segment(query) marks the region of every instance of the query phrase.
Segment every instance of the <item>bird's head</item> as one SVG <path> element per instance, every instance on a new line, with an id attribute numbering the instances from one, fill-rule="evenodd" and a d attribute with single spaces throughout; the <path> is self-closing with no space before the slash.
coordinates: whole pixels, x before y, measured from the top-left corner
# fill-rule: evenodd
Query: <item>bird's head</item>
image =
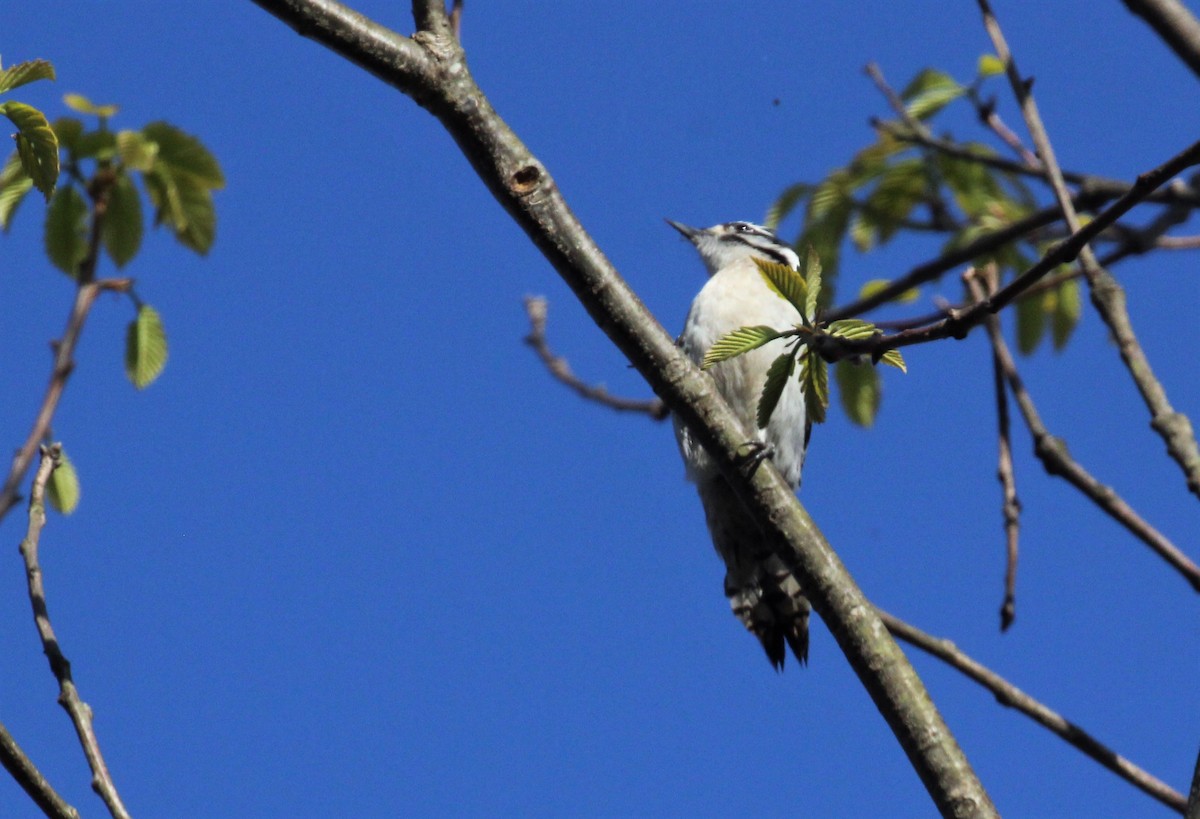
<path id="1" fill-rule="evenodd" d="M 706 266 L 710 276 L 722 269 L 742 259 L 756 257 L 784 264 L 797 270 L 799 266 L 799 257 L 791 246 L 765 227 L 745 221 L 733 221 L 702 229 L 688 226 L 668 219 L 668 223 L 677 230 L 695 246 Z"/>

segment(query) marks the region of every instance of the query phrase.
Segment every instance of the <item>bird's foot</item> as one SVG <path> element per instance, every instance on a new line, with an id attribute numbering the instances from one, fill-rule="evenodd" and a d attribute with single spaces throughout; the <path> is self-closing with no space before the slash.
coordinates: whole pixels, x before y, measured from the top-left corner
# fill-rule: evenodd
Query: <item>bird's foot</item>
<path id="1" fill-rule="evenodd" d="M 737 457 L 739 466 L 747 471 L 747 474 L 752 476 L 762 462 L 772 457 L 775 450 L 771 444 L 760 441 L 748 441 L 740 446 Z"/>

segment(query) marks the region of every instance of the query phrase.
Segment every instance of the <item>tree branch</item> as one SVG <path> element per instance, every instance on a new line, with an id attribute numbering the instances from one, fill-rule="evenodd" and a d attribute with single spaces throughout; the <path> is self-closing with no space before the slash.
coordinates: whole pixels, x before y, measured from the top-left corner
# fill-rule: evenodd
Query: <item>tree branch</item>
<path id="1" fill-rule="evenodd" d="M 46 485 L 61 456 L 61 448 L 56 444 L 42 447 L 40 464 L 35 476 L 30 495 L 29 523 L 27 533 L 20 546 L 20 551 L 25 563 L 29 596 L 38 633 L 52 671 L 60 686 L 59 702 L 70 716 L 92 772 L 92 788 L 99 795 L 115 819 L 128 819 L 129 815 L 120 798 L 99 747 L 93 725 L 91 708 L 81 699 L 72 678 L 70 664 L 62 652 L 50 622 L 38 554 L 40 534 L 45 522 L 45 497 Z"/>
<path id="2" fill-rule="evenodd" d="M 1090 248 L 1085 242 L 1080 246 L 1078 256 L 1091 292 L 1092 303 L 1116 340 L 1122 358 L 1151 414 L 1151 426 L 1163 439 L 1170 455 L 1184 472 L 1189 490 L 1200 499 L 1200 452 L 1191 423 L 1187 416 L 1174 410 L 1161 384 L 1156 377 L 1133 329 L 1126 305 L 1124 291 L 1108 271 L 1099 266 Z M 977 0 L 984 19 L 984 24 L 1003 64 L 1051 186 L 1070 230 L 1077 234 L 1081 227 L 1047 133 L 1042 121 L 1028 83 L 1022 79 L 988 0 Z"/>
<path id="3" fill-rule="evenodd" d="M 1010 434 L 1010 419 L 1004 369 L 998 352 L 993 346 L 993 377 L 997 408 L 998 462 L 997 475 L 1002 487 L 1002 508 L 1006 545 L 1006 565 L 1003 600 L 1000 612 L 1001 631 L 1007 631 L 1015 619 L 1015 590 L 1019 543 L 1021 504 L 1017 493 Z M 989 324 L 998 323 L 998 317 L 989 317 Z"/>
<path id="4" fill-rule="evenodd" d="M 79 813 L 56 792 L 4 726 L 0 723 L 0 762 L 13 778 L 26 792 L 40 809 L 51 819 L 79 819 Z"/>
<path id="5" fill-rule="evenodd" d="M 328 0 L 254 0 L 259 6 L 417 100 L 441 121 L 490 190 L 582 301 L 591 316 L 709 452 L 772 544 L 779 548 L 891 728 L 940 811 L 946 816 L 994 816 L 994 807 L 906 658 L 888 635 L 869 604 L 791 491 L 769 462 L 747 473 L 738 455 L 747 435 L 710 380 L 682 353 L 606 259 L 563 200 L 550 175 L 495 112 L 468 72 L 461 46 L 450 36 L 422 30 L 409 41 Z M 408 54 L 416 47 L 425 56 L 393 58 L 393 53 Z"/>
<path id="6" fill-rule="evenodd" d="M 1033 439 L 1035 453 L 1049 474 L 1064 478 L 1106 513 L 1154 551 L 1180 573 L 1196 591 L 1200 592 L 1200 568 L 1169 540 L 1134 511 L 1111 487 L 1103 485 L 1071 457 L 1063 440 L 1052 435 L 1045 426 L 1018 372 L 1013 358 L 1000 330 L 998 322 L 993 315 L 986 323 L 995 358 L 1001 368 Z M 976 299 L 983 299 L 986 295 L 977 276 L 970 272 L 964 278 Z"/>
<path id="7" fill-rule="evenodd" d="M 132 286 L 132 279 L 108 279 L 89 282 L 78 287 L 74 303 L 63 336 L 53 344 L 54 358 L 49 383 L 31 429 L 26 440 L 15 456 L 6 480 L 0 490 L 0 520 L 4 517 L 18 501 L 20 485 L 29 469 L 39 445 L 46 437 L 66 384 L 74 368 L 73 354 L 90 310 L 100 291 L 127 292 Z"/>
<path id="8" fill-rule="evenodd" d="M 584 398 L 615 410 L 645 413 L 655 420 L 663 420 L 670 414 L 661 399 L 639 400 L 612 396 L 603 385 L 591 385 L 584 382 L 574 374 L 565 358 L 555 355 L 549 346 L 545 334 L 548 306 L 546 298 L 527 296 L 523 301 L 530 323 L 530 332 L 523 341 L 533 349 L 552 376 Z"/>
<path id="9" fill-rule="evenodd" d="M 1184 5 L 1176 0 L 1122 0 L 1127 8 L 1134 14 L 1142 18 L 1194 73 L 1200 76 L 1200 23 Z"/>
<path id="10" fill-rule="evenodd" d="M 890 632 L 898 638 L 941 660 L 992 692 L 1002 706 L 1014 708 L 1056 734 L 1111 771 L 1177 812 L 1183 812 L 1186 802 L 1183 795 L 1103 744 L 1086 731 L 1027 694 L 1005 679 L 959 650 L 951 641 L 934 637 L 879 609 L 879 615 Z"/>

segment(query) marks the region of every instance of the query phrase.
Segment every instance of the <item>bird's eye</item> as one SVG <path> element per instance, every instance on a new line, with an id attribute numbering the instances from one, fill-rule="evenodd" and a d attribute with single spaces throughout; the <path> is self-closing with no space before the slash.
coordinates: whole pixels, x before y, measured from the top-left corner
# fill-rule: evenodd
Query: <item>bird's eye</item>
<path id="1" fill-rule="evenodd" d="M 734 227 L 735 230 L 740 233 L 747 233 L 754 232 L 752 228 L 749 224 L 742 222 L 744 223 L 736 223 Z"/>

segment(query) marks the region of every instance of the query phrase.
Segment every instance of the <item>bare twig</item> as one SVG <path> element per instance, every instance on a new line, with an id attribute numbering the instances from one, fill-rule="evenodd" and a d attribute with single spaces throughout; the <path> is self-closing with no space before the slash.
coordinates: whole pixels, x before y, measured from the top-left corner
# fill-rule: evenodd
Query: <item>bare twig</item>
<path id="1" fill-rule="evenodd" d="M 461 40 L 461 32 L 463 8 L 463 0 L 453 0 L 449 16 L 450 20 L 451 29 L 456 39 Z"/>
<path id="2" fill-rule="evenodd" d="M 4 726 L 0 723 L 0 762 L 13 778 L 26 792 L 40 809 L 51 819 L 79 819 L 79 813 L 56 792 Z"/>
<path id="3" fill-rule="evenodd" d="M 530 322 L 530 333 L 523 339 L 536 353 L 551 375 L 583 397 L 615 410 L 644 413 L 656 420 L 662 420 L 669 416 L 669 411 L 660 399 L 641 400 L 623 398 L 611 395 L 603 385 L 591 385 L 584 382 L 574 374 L 565 358 L 555 355 L 549 346 L 545 334 L 548 306 L 546 299 L 542 297 L 526 296 L 523 302 Z"/>
<path id="4" fill-rule="evenodd" d="M 983 101 L 975 89 L 969 89 L 969 98 L 975 107 L 979 119 L 1003 142 L 1018 156 L 1023 164 L 1032 170 L 1041 173 L 1041 163 L 1037 156 L 1022 143 L 1018 135 L 1009 128 L 996 111 L 994 104 Z"/>
<path id="5" fill-rule="evenodd" d="M 1034 443 L 1034 451 L 1049 474 L 1064 478 L 1105 512 L 1158 554 L 1180 573 L 1196 591 L 1200 592 L 1200 568 L 1168 539 L 1133 510 L 1111 487 L 1103 485 L 1069 455 L 1065 443 L 1047 430 L 1017 370 L 1015 362 L 993 316 L 986 323 L 996 360 L 1000 365 Z M 977 276 L 969 274 L 963 277 L 977 300 L 985 298 L 985 291 Z"/>
<path id="6" fill-rule="evenodd" d="M 943 661 L 990 691 L 1001 705 L 1016 709 L 1051 731 L 1108 769 L 1175 811 L 1182 813 L 1187 802 L 1183 795 L 1097 740 L 1090 734 L 961 651 L 950 641 L 934 637 L 879 609 L 880 617 L 890 632 L 898 638 Z"/>
<path id="7" fill-rule="evenodd" d="M 1002 507 L 1006 544 L 1006 565 L 1003 602 L 1000 611 L 1001 631 L 1007 631 L 1015 619 L 1015 590 L 1018 556 L 1021 506 L 1017 492 L 1011 445 L 1009 408 L 1004 369 L 999 353 L 993 348 L 993 366 L 994 386 L 997 408 L 998 442 L 998 466 L 997 475 L 1002 487 Z M 988 278 L 989 290 L 994 290 L 997 283 L 995 266 L 990 266 Z M 999 323 L 999 319 L 993 316 L 988 319 L 989 325 Z"/>
<path id="8" fill-rule="evenodd" d="M 1122 0 L 1128 9 L 1134 14 L 1143 18 L 1193 72 L 1200 76 L 1200 23 L 1185 5 L 1177 0 Z"/>
<path id="9" fill-rule="evenodd" d="M 105 803 L 114 818 L 127 819 L 129 815 L 120 798 L 100 750 L 93 726 L 93 711 L 80 697 L 72 678 L 70 664 L 62 652 L 50 622 L 38 554 L 40 534 L 45 522 L 45 497 L 46 485 L 61 456 L 61 448 L 57 444 L 41 447 L 41 460 L 31 488 L 28 532 L 20 546 L 20 552 L 24 559 L 27 577 L 28 591 L 37 630 L 52 671 L 60 686 L 59 702 L 71 718 L 93 775 L 92 787 Z"/>
<path id="10" fill-rule="evenodd" d="M 1092 303 L 1116 340 L 1120 354 L 1151 415 L 1151 426 L 1163 438 L 1169 454 L 1183 470 L 1190 491 L 1200 498 L 1200 452 L 1191 423 L 1187 416 L 1174 410 L 1135 334 L 1126 306 L 1124 291 L 1108 271 L 1099 266 L 1090 248 L 1085 242 L 1079 249 L 1078 256 L 1091 292 Z M 1021 76 L 988 0 L 977 0 L 986 28 L 1006 72 L 1034 143 L 1069 229 L 1076 235 L 1081 226 L 1028 83 Z"/>
<path id="11" fill-rule="evenodd" d="M 54 343 L 54 359 L 48 385 L 34 422 L 25 442 L 16 454 L 5 482 L 0 489 L 0 520 L 18 502 L 20 485 L 32 463 L 39 444 L 45 438 L 67 382 L 74 368 L 73 355 L 89 312 L 98 294 L 102 291 L 126 292 L 132 285 L 132 279 L 107 279 L 83 284 L 77 289 L 76 296 L 63 337 Z"/>

